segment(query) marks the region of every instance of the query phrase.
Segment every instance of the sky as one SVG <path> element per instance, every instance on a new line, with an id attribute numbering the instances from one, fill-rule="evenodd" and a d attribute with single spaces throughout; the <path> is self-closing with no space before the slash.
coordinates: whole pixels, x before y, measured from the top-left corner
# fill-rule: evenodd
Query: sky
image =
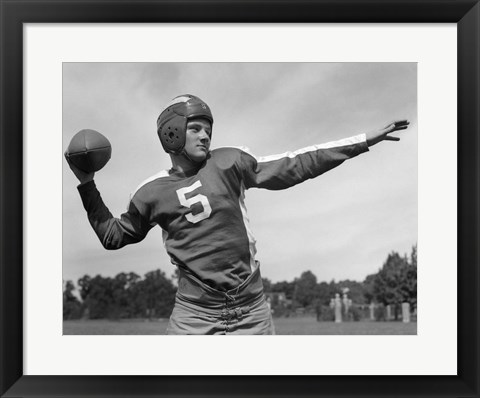
<path id="1" fill-rule="evenodd" d="M 257 156 L 267 156 L 340 139 L 383 127 L 393 120 L 407 118 L 411 123 L 409 129 L 393 134 L 402 138 L 399 142 L 388 141 L 377 144 L 367 152 L 318 177 L 283 191 L 251 189 L 246 192 L 246 204 L 252 230 L 257 242 L 257 259 L 261 264 L 262 276 L 274 282 L 293 279 L 309 269 L 322 281 L 350 279 L 360 281 L 381 268 L 389 253 L 409 254 L 417 241 L 417 179 L 418 159 L 417 128 L 417 63 L 63 63 L 63 146 L 64 150 L 75 133 L 86 128 L 99 131 L 111 141 L 112 157 L 108 164 L 95 175 L 96 184 L 110 212 L 118 218 L 126 209 L 130 195 L 142 181 L 161 170 L 171 168 L 170 157 L 163 151 L 156 132 L 156 119 L 167 103 L 175 96 L 188 93 L 200 96 L 210 107 L 214 117 L 212 149 L 224 146 L 246 146 Z M 153 228 L 142 242 L 114 251 L 104 249 L 90 226 L 77 189 L 78 181 L 63 160 L 63 279 L 76 281 L 86 274 L 112 276 L 122 272 L 134 272 L 142 276 L 149 271 L 160 268 L 170 277 L 175 270 L 164 249 L 160 227 Z"/>

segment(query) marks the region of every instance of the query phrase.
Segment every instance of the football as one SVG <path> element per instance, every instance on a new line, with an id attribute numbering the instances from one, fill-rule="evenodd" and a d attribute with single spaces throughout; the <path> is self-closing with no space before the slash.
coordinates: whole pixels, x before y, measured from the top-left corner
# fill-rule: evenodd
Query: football
<path id="1" fill-rule="evenodd" d="M 112 152 L 111 145 L 108 139 L 100 133 L 94 130 L 84 129 L 75 134 L 72 138 L 65 153 L 65 155 L 71 163 L 83 171 L 88 173 L 97 171 L 104 167 L 109 160 Z"/>

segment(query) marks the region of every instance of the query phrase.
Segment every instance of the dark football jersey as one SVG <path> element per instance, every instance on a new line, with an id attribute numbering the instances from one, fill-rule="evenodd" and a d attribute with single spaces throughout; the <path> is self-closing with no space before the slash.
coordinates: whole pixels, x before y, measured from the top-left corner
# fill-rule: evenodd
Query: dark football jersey
<path id="1" fill-rule="evenodd" d="M 286 189 L 308 179 L 313 178 L 339 165 L 348 159 L 368 150 L 365 134 L 274 156 L 257 158 L 244 148 L 221 148 L 212 150 L 199 169 L 186 174 L 172 170 L 160 172 L 143 182 L 131 196 L 127 212 L 119 218 L 113 217 L 103 202 L 93 181 L 79 186 L 79 190 L 91 224 L 105 248 L 116 249 L 142 240 L 153 226 L 158 225 L 162 228 L 165 247 L 173 263 L 198 277 L 207 284 L 219 290 L 229 290 L 239 285 L 257 266 L 255 240 L 249 226 L 244 200 L 245 190 L 253 187 L 274 190 Z"/>

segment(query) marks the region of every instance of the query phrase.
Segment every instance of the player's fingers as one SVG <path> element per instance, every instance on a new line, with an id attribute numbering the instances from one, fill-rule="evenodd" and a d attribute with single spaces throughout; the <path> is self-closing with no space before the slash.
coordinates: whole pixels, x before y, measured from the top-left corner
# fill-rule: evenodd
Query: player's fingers
<path id="1" fill-rule="evenodd" d="M 79 169 L 72 163 L 71 163 L 69 155 L 66 150 L 64 153 L 64 156 L 67 162 L 69 167 L 73 172 L 76 176 L 79 172 Z"/>
<path id="2" fill-rule="evenodd" d="M 401 126 L 395 127 L 394 131 L 404 130 L 408 128 L 408 125 L 403 125 L 405 126 Z"/>
<path id="3" fill-rule="evenodd" d="M 404 119 L 405 120 L 396 120 L 393 122 L 395 125 L 396 126 L 401 126 L 405 125 L 408 126 L 410 122 L 408 120 Z"/>
<path id="4" fill-rule="evenodd" d="M 404 128 L 407 128 L 410 123 L 408 120 L 404 119 L 400 120 L 395 120 L 389 123 L 385 128 L 385 130 L 389 131 L 393 131 L 398 129 L 400 127 L 407 126 Z"/>
<path id="5" fill-rule="evenodd" d="M 386 135 L 384 139 L 386 140 L 393 141 L 400 141 L 400 138 L 398 137 L 390 136 Z"/>

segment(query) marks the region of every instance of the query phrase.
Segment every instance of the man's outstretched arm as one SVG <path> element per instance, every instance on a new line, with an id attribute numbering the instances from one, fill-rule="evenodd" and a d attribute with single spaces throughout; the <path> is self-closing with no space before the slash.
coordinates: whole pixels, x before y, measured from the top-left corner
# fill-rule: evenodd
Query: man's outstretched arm
<path id="1" fill-rule="evenodd" d="M 406 129 L 410 123 L 406 120 L 399 120 L 390 123 L 385 127 L 352 137 L 319 145 L 315 145 L 292 152 L 287 152 L 283 154 L 258 158 L 246 151 L 242 152 L 242 165 L 245 184 L 247 188 L 254 187 L 275 190 L 285 189 L 309 179 L 314 178 L 338 166 L 347 160 L 367 151 L 372 146 L 384 140 L 399 142 L 400 138 L 388 135 L 394 132 Z"/>

